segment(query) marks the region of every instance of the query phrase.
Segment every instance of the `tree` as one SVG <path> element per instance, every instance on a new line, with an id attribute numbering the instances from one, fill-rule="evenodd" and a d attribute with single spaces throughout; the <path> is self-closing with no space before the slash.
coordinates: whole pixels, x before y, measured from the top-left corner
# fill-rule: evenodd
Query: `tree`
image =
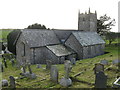
<path id="1" fill-rule="evenodd" d="M 109 33 L 112 28 L 112 26 L 115 26 L 115 19 L 111 19 L 110 17 L 105 14 L 106 15 L 101 16 L 100 19 L 97 20 L 97 33 L 101 35 L 103 35 L 107 33 L 108 31 Z"/>
<path id="2" fill-rule="evenodd" d="M 31 25 L 30 25 L 26 28 L 29 29 L 47 29 L 45 25 L 41 25 L 41 24 L 36 23 Z"/>

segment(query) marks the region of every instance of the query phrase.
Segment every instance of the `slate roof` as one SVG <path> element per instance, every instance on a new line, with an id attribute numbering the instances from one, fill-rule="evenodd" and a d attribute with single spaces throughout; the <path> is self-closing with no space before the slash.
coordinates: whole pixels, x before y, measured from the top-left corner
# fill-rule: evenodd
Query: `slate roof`
<path id="1" fill-rule="evenodd" d="M 90 45 L 101 44 L 105 43 L 103 39 L 95 32 L 74 32 L 72 33 L 82 46 L 86 46 Z"/>
<path id="2" fill-rule="evenodd" d="M 75 52 L 69 48 L 66 47 L 61 44 L 58 45 L 46 46 L 49 50 L 50 50 L 57 56 L 64 56 L 69 55 Z"/>
<path id="3" fill-rule="evenodd" d="M 27 29 L 26 30 L 22 30 L 22 33 L 27 43 L 30 47 L 38 47 L 50 45 L 59 44 L 60 43 L 54 32 L 50 30 L 45 30 L 33 29 L 35 30 L 31 29 L 33 30 Z"/>

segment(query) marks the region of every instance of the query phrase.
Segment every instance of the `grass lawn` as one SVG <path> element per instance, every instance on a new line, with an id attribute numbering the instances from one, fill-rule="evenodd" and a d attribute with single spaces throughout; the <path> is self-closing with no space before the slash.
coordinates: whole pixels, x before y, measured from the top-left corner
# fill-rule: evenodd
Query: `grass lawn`
<path id="1" fill-rule="evenodd" d="M 112 87 L 113 82 L 115 81 L 117 76 L 120 75 L 120 72 L 118 72 L 118 66 L 112 64 L 112 60 L 118 59 L 118 56 L 120 56 L 120 49 L 118 52 L 118 47 L 111 45 L 113 46 L 107 46 L 105 49 L 106 52 L 110 52 L 109 53 L 99 56 L 92 58 L 81 60 L 76 62 L 76 65 L 73 65 L 72 72 L 71 70 L 70 77 L 72 77 L 72 82 L 73 80 L 72 86 L 68 87 L 69 88 L 92 88 L 94 87 L 95 77 L 93 69 L 95 63 L 99 63 L 101 59 L 102 60 L 104 59 L 108 60 L 109 64 L 105 66 L 105 75 L 106 74 L 108 79 L 107 80 L 107 85 L 108 87 Z M 38 76 L 37 77 L 36 79 L 30 79 L 26 78 L 22 79 L 16 79 L 16 87 L 19 88 L 65 88 L 58 84 L 54 83 L 51 81 L 50 80 L 50 74 L 49 70 L 44 69 L 45 67 L 45 65 L 42 65 L 42 68 L 38 69 L 37 67 L 36 69 L 36 65 L 32 65 L 31 67 L 33 72 L 34 73 Z M 2 79 L 7 79 L 9 82 L 9 76 L 20 77 L 19 73 L 21 73 L 21 70 L 16 67 L 12 67 L 11 63 L 8 59 L 7 61 L 8 65 L 8 68 L 5 68 L 5 72 L 2 73 Z M 59 82 L 64 75 L 64 65 L 62 64 L 58 64 L 60 65 L 57 65 L 59 72 Z M 76 74 L 80 72 L 83 72 L 80 76 L 74 77 L 75 73 Z M 108 69 L 110 70 L 106 70 L 106 69 L 110 68 Z"/>
<path id="2" fill-rule="evenodd" d="M 12 31 L 14 30 L 10 29 L 0 29 L 0 42 L 3 42 L 1 41 L 6 42 L 7 40 L 7 35 Z"/>

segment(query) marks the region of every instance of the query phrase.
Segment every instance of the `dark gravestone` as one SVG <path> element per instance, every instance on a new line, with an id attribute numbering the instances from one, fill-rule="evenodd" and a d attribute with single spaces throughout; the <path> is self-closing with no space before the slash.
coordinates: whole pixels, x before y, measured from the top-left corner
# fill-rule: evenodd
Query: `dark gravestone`
<path id="1" fill-rule="evenodd" d="M 10 81 L 10 86 L 11 88 L 15 88 L 16 87 L 15 82 L 15 78 L 12 76 L 9 77 Z"/>
<path id="2" fill-rule="evenodd" d="M 28 64 L 28 69 L 30 74 L 32 74 L 32 70 L 31 69 L 30 64 Z"/>
<path id="3" fill-rule="evenodd" d="M 4 64 L 0 63 L 0 72 L 3 72 L 4 70 L 3 65 Z"/>
<path id="4" fill-rule="evenodd" d="M 98 64 L 95 64 L 94 70 L 94 74 L 96 74 L 96 73 L 101 71 L 104 72 L 104 65 L 100 63 L 96 63 Z"/>
<path id="5" fill-rule="evenodd" d="M 52 62 L 50 60 L 46 60 L 46 69 L 51 69 Z"/>
<path id="6" fill-rule="evenodd" d="M 13 59 L 11 61 L 13 67 L 15 64 L 15 63 Z"/>
<path id="7" fill-rule="evenodd" d="M 50 78 L 53 82 L 58 83 L 58 70 L 56 65 L 52 65 L 51 67 L 50 74 Z"/>
<path id="8" fill-rule="evenodd" d="M 22 69 L 23 69 L 23 73 L 26 73 L 26 66 L 23 66 Z"/>
<path id="9" fill-rule="evenodd" d="M 101 71 L 96 73 L 95 84 L 95 88 L 106 88 L 107 86 L 107 77 L 104 73 L 104 72 Z"/>
<path id="10" fill-rule="evenodd" d="M 5 68 L 7 68 L 7 63 L 4 57 L 4 60 L 3 60 Z"/>

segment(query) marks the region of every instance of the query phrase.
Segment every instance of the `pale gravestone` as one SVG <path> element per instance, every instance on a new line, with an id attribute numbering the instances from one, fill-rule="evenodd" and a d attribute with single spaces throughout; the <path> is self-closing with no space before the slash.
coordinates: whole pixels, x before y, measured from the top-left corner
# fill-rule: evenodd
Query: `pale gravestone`
<path id="1" fill-rule="evenodd" d="M 53 82 L 58 83 L 58 70 L 56 65 L 52 65 L 51 68 L 50 74 L 50 78 Z"/>
<path id="2" fill-rule="evenodd" d="M 100 63 L 104 65 L 108 65 L 108 61 L 106 60 L 101 60 Z"/>
<path id="3" fill-rule="evenodd" d="M 52 62 L 50 60 L 46 60 L 46 69 L 51 69 Z"/>
<path id="4" fill-rule="evenodd" d="M 104 65 L 99 63 L 97 64 L 95 64 L 94 70 L 94 74 L 96 74 L 96 73 L 101 71 L 104 72 Z"/>
<path id="5" fill-rule="evenodd" d="M 96 73 L 95 84 L 95 88 L 107 88 L 107 76 L 103 73 L 105 72 L 100 72 L 102 71 Z"/>
<path id="6" fill-rule="evenodd" d="M 74 65 L 76 64 L 76 58 L 70 58 L 71 64 Z"/>
<path id="7" fill-rule="evenodd" d="M 120 60 L 113 60 L 113 62 L 111 63 L 116 64 L 120 64 Z"/>
<path id="8" fill-rule="evenodd" d="M 12 76 L 9 77 L 10 81 L 10 86 L 11 88 L 15 88 L 16 87 L 15 82 L 15 78 Z"/>
<path id="9" fill-rule="evenodd" d="M 8 86 L 8 80 L 2 80 L 2 84 L 3 88 L 4 86 Z"/>
<path id="10" fill-rule="evenodd" d="M 72 85 L 72 81 L 69 77 L 69 72 L 71 71 L 72 67 L 71 62 L 67 60 L 66 60 L 64 64 L 65 70 L 65 74 L 64 79 L 63 77 L 60 81 L 60 85 L 67 87 L 71 85 Z"/>
<path id="11" fill-rule="evenodd" d="M 41 64 L 37 64 L 36 67 L 37 68 L 42 68 Z"/>

